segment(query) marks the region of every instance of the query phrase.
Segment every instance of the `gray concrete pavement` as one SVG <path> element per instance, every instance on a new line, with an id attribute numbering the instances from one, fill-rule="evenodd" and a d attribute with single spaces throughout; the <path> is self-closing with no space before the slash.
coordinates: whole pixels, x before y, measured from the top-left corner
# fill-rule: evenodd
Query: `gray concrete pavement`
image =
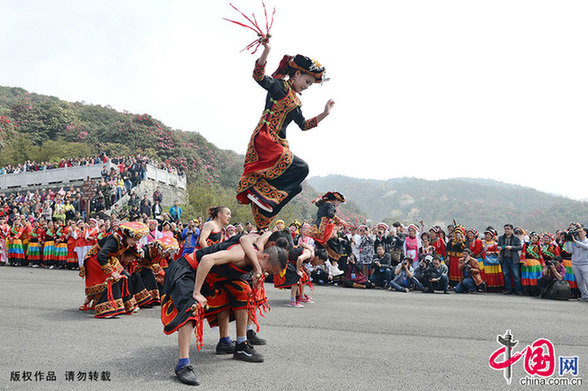
<path id="1" fill-rule="evenodd" d="M 270 343 L 257 349 L 266 357 L 263 364 L 238 362 L 227 356 L 213 355 L 218 336 L 205 325 L 203 352 L 197 352 L 193 343 L 191 351 L 192 360 L 202 383 L 199 390 L 473 390 L 536 389 L 541 387 L 518 385 L 519 379 L 525 376 L 522 359 L 513 367 L 513 385 L 507 386 L 500 372 L 489 369 L 488 357 L 499 347 L 495 337 L 510 328 L 519 343 L 516 352 L 539 338 L 548 338 L 554 343 L 556 356 L 580 356 L 580 377 L 586 377 L 586 385 L 573 387 L 547 387 L 551 389 L 586 389 L 588 365 L 587 303 L 575 301 L 561 302 L 497 294 L 457 295 L 388 292 L 381 290 L 361 290 L 336 287 L 316 287 L 315 303 L 299 309 L 285 307 L 290 293 L 266 286 L 272 310 L 261 322 L 261 335 Z M 0 389 L 59 390 L 63 389 L 184 390 L 191 388 L 178 382 L 173 372 L 177 357 L 177 337 L 163 335 L 158 308 L 144 309 L 135 315 L 103 320 L 77 310 L 83 299 L 83 281 L 72 271 L 6 267 L 0 267 Z M 65 381 L 65 371 L 110 372 L 111 381 Z M 11 371 L 54 372 L 58 381 L 11 381 Z"/>

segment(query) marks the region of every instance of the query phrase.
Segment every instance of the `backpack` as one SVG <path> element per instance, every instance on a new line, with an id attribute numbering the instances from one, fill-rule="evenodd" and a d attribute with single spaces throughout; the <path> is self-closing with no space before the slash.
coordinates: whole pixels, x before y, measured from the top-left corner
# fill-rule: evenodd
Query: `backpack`
<path id="1" fill-rule="evenodd" d="M 568 282 L 564 280 L 560 281 L 555 281 L 550 284 L 545 288 L 541 294 L 541 298 L 547 299 L 562 300 L 569 300 L 570 296 L 570 287 Z"/>

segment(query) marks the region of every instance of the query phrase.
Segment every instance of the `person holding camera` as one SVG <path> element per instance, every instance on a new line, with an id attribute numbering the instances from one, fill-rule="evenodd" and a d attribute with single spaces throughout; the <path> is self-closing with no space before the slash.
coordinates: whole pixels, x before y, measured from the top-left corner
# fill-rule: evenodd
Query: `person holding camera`
<path id="1" fill-rule="evenodd" d="M 448 275 L 448 268 L 445 264 L 441 262 L 440 256 L 436 255 L 431 257 L 431 266 L 429 266 L 422 280 L 420 280 L 424 286 L 423 293 L 434 293 L 435 290 L 441 290 L 445 294 L 449 294 L 448 287 L 449 282 Z"/>
<path id="2" fill-rule="evenodd" d="M 547 293 L 555 281 L 563 281 L 566 271 L 565 267 L 563 265 L 561 256 L 556 256 L 551 260 L 546 260 L 543 268 L 542 275 L 537 281 L 537 283 L 541 297 L 544 298 L 544 294 Z"/>
<path id="3" fill-rule="evenodd" d="M 572 254 L 572 269 L 576 279 L 577 284 L 581 294 L 580 300 L 588 303 L 588 240 L 586 236 L 586 227 L 579 227 L 566 233 L 566 251 Z"/>
<path id="4" fill-rule="evenodd" d="M 402 262 L 398 264 L 395 270 L 395 276 L 394 280 L 390 281 L 388 290 L 395 290 L 401 292 L 409 292 L 410 288 L 415 285 L 416 289 L 422 290 L 423 286 L 418 280 L 414 278 L 414 270 L 412 266 L 413 260 L 411 256 L 405 256 L 402 261 Z"/>
<path id="5" fill-rule="evenodd" d="M 200 232 L 196 226 L 194 220 L 189 220 L 188 225 L 182 232 L 181 237 L 184 241 L 184 247 L 182 252 L 182 256 L 189 254 L 191 254 L 194 250 L 198 241 L 199 236 Z"/>
<path id="6" fill-rule="evenodd" d="M 480 275 L 480 269 L 478 261 L 474 258 L 471 250 L 467 248 L 463 252 L 463 257 L 459 261 L 459 269 L 463 277 L 462 281 L 455 287 L 455 293 L 476 293 L 478 286 L 485 284 Z"/>
<path id="7" fill-rule="evenodd" d="M 522 294 L 520 259 L 519 251 L 521 251 L 523 246 L 520 238 L 513 233 L 514 229 L 513 224 L 506 224 L 504 227 L 504 235 L 500 236 L 498 240 L 498 247 L 500 250 L 500 254 L 499 258 L 501 263 L 504 278 L 505 288 L 504 294 L 512 294 L 511 274 L 514 281 L 514 288 L 515 294 L 520 295 Z"/>
<path id="8" fill-rule="evenodd" d="M 390 255 L 386 253 L 383 244 L 378 244 L 376 247 L 376 254 L 373 259 L 371 267 L 374 272 L 369 279 L 374 285 L 386 288 L 389 285 L 392 278 L 391 261 Z"/>

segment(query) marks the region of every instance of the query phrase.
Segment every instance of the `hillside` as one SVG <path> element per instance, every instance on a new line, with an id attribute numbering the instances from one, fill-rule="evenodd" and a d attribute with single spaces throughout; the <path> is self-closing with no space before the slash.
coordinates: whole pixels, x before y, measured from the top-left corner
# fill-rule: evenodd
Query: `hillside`
<path id="1" fill-rule="evenodd" d="M 490 180 L 465 178 L 431 181 L 413 178 L 398 178 L 387 180 L 360 179 L 334 175 L 323 177 L 311 177 L 308 182 L 318 191 L 335 190 L 343 192 L 348 198 L 354 200 L 371 220 L 415 222 L 422 217 L 427 225 L 439 224 L 444 227 L 454 219 L 467 226 L 472 226 L 480 230 L 489 225 L 500 227 L 508 222 L 538 231 L 554 231 L 568 225 L 570 221 L 588 222 L 588 203 L 573 200 L 548 194 L 529 188 Z"/>
<path id="2" fill-rule="evenodd" d="M 237 204 L 234 193 L 242 170 L 244 156 L 231 151 L 220 149 L 208 141 L 199 133 L 172 129 L 148 114 L 138 114 L 117 111 L 108 106 L 92 105 L 81 102 L 66 102 L 55 97 L 31 93 L 21 88 L 0 86 L 0 165 L 15 165 L 29 160 L 44 161 L 57 161 L 63 158 L 77 158 L 106 152 L 110 156 L 127 156 L 139 153 L 173 165 L 187 175 L 190 204 L 184 207 L 186 216 L 204 217 L 206 209 L 212 205 L 226 205 L 233 211 L 233 221 L 252 221 L 250 207 Z M 295 220 L 308 221 L 316 214 L 316 208 L 309 202 L 319 194 L 306 182 L 303 192 L 284 208 L 278 217 L 289 223 Z M 342 208 L 342 215 L 351 220 L 358 220 L 361 213 L 355 204 L 350 203 Z"/>

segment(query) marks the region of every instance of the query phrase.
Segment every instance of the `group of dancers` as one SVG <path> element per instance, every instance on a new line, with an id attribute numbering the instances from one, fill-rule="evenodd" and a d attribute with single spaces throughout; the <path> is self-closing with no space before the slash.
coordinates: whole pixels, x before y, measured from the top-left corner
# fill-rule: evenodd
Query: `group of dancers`
<path id="1" fill-rule="evenodd" d="M 13 266 L 30 266 L 34 267 L 78 269 L 82 264 L 86 254 L 93 245 L 108 233 L 99 230 L 96 219 L 91 219 L 87 225 L 84 221 L 65 221 L 61 219 L 54 221 L 48 221 L 42 225 L 40 219 L 29 220 L 17 215 L 9 226 L 5 216 L 0 216 L 0 264 L 9 264 Z"/>
<path id="2" fill-rule="evenodd" d="M 237 200 L 244 204 L 250 204 L 257 232 L 226 237 L 222 228 L 230 221 L 230 210 L 225 207 L 209 208 L 209 220 L 203 225 L 198 244 L 193 252 L 178 257 L 174 251 L 177 244 L 156 239 L 143 246 L 139 245 L 150 229 L 142 223 L 122 222 L 115 233 L 99 240 L 85 255 L 80 273 L 86 280 L 85 300 L 80 310 L 94 309 L 96 318 L 107 318 L 122 314 L 131 314 L 142 306 L 161 305 L 161 317 L 165 334 L 178 333 L 179 359 L 174 372 L 184 384 L 197 385 L 199 381 L 189 358 L 190 335 L 195 332 L 198 348 L 202 346 L 202 326 L 205 318 L 211 326 L 218 326 L 219 340 L 215 351 L 219 354 L 232 354 L 235 359 L 251 362 L 263 362 L 263 357 L 252 346 L 267 343 L 256 334 L 259 330 L 258 312 L 262 314 L 269 310 L 264 284 L 265 277 L 272 274 L 277 288 L 290 288 L 292 292 L 291 306 L 300 308 L 302 302 L 312 303 L 312 299 L 304 293 L 304 285 L 311 285 L 302 263 L 320 264 L 337 252 L 335 223 L 340 223 L 335 216 L 335 207 L 345 199 L 340 193 L 330 192 L 315 201 L 320 210 L 316 221 L 309 231 L 316 242 L 317 248 L 304 243 L 295 246 L 289 229 L 269 231 L 269 226 L 283 207 L 303 189 L 301 185 L 309 172 L 308 165 L 290 151 L 286 137 L 286 128 L 293 120 L 304 132 L 314 128 L 329 115 L 335 102 L 328 100 L 322 113 L 308 120 L 302 114 L 299 95 L 312 85 L 325 81 L 325 68 L 316 61 L 302 55 L 285 56 L 272 76 L 265 75 L 265 66 L 271 47 L 268 32 L 256 41 L 265 48 L 254 66 L 253 78 L 267 93 L 265 109 L 249 143 L 244 164 L 244 170 L 238 185 Z M 236 325 L 236 341 L 229 338 L 229 324 L 233 320 Z"/>

